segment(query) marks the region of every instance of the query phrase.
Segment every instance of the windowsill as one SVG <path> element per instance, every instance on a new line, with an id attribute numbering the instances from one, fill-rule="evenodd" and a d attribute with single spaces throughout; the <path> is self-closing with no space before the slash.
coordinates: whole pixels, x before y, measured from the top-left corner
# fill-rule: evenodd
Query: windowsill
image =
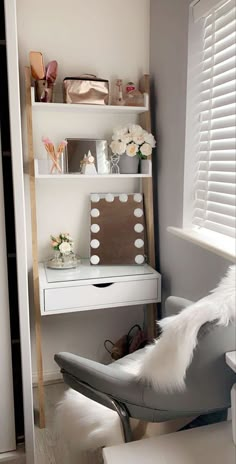
<path id="1" fill-rule="evenodd" d="M 186 229 L 169 226 L 167 229 L 167 231 L 177 236 L 193 243 L 226 259 L 234 263 L 236 262 L 236 244 L 234 239 L 229 237 L 226 243 L 226 240 L 222 241 L 221 236 L 215 232 L 207 231 L 195 230 L 190 228 Z"/>

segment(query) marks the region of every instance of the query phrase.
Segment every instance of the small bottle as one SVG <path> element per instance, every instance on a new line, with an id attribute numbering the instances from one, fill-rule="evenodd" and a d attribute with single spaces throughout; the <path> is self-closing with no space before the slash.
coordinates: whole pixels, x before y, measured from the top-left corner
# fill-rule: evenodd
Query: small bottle
<path id="1" fill-rule="evenodd" d="M 128 82 L 125 89 L 126 90 L 125 99 L 125 105 L 128 106 L 143 106 L 143 97 L 142 93 L 138 90 L 136 88 L 135 84 L 132 82 Z"/>
<path id="2" fill-rule="evenodd" d="M 121 79 L 117 79 L 115 83 L 115 97 L 114 104 L 117 105 L 121 105 L 121 106 L 125 104 L 125 101 L 123 95 L 123 83 Z"/>
<path id="3" fill-rule="evenodd" d="M 125 88 L 126 92 L 126 94 L 127 94 L 132 91 L 136 89 L 135 84 L 132 82 L 128 82 Z"/>

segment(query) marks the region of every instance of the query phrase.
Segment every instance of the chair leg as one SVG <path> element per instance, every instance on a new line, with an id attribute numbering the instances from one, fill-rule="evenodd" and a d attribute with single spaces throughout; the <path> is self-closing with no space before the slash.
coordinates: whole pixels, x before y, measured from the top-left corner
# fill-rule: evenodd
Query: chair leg
<path id="1" fill-rule="evenodd" d="M 113 399 L 111 400 L 112 404 L 113 402 L 114 408 L 119 416 L 121 421 L 123 432 L 125 443 L 127 443 L 133 441 L 132 432 L 130 424 L 130 417 L 126 408 L 123 404 L 118 402 Z"/>

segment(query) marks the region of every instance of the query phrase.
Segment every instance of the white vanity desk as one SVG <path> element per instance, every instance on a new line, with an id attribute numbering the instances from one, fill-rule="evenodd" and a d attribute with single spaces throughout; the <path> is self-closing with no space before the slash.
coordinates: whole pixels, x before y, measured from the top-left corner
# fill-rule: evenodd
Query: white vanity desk
<path id="1" fill-rule="evenodd" d="M 161 300 L 161 275 L 148 265 L 102 266 L 94 266 L 90 265 L 89 260 L 83 260 L 76 269 L 56 270 L 47 268 L 42 262 L 39 266 L 39 277 L 40 309 L 42 315 L 58 314 L 97 309 L 155 303 Z"/>

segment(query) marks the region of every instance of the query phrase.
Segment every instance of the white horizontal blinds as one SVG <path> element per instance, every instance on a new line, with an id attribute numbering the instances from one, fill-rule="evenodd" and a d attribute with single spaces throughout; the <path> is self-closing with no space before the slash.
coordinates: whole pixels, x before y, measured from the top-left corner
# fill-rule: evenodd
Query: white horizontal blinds
<path id="1" fill-rule="evenodd" d="M 195 184 L 195 198 L 193 224 L 208 229 L 218 232 L 227 236 L 235 237 L 236 223 L 236 118 L 235 110 L 236 106 L 236 0 L 230 0 L 212 11 L 205 19 L 202 59 L 201 86 L 200 113 L 200 128 L 199 151 L 196 165 L 197 169 Z"/>

